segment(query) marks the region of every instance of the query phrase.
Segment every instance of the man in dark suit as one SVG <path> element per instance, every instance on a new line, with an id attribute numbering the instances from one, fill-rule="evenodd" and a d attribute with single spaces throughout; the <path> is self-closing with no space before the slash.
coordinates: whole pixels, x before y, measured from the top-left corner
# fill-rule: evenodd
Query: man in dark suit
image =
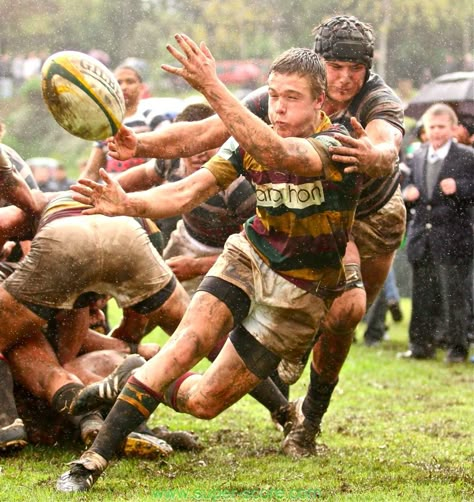
<path id="1" fill-rule="evenodd" d="M 409 330 L 410 350 L 400 355 L 408 358 L 425 359 L 434 357 L 437 337 L 442 338 L 447 349 L 446 362 L 464 362 L 468 356 L 467 321 L 468 317 L 465 284 L 465 278 L 471 271 L 473 256 L 473 238 L 470 209 L 474 199 L 474 150 L 453 141 L 457 124 L 457 118 L 453 110 L 446 104 L 436 104 L 428 109 L 422 119 L 429 139 L 415 154 L 410 163 L 411 173 L 404 194 L 405 201 L 412 206 L 415 212 L 408 229 L 407 242 L 407 255 L 413 270 L 412 315 Z"/>

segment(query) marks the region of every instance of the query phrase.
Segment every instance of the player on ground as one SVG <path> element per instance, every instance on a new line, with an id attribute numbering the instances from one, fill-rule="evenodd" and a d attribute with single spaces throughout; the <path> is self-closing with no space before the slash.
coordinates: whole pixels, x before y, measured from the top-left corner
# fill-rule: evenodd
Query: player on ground
<path id="1" fill-rule="evenodd" d="M 91 292 L 110 294 L 125 309 L 123 322 L 116 331 L 122 335 L 129 329 L 133 336 L 142 336 L 158 325 L 170 334 L 174 331 L 182 317 L 189 300 L 188 296 L 152 245 L 142 224 L 133 218 L 92 218 L 81 215 L 82 205 L 75 203 L 66 192 L 57 195 L 46 205 L 39 222 L 39 229 L 32 242 L 32 250 L 0 287 L 0 350 L 8 359 L 31 358 L 31 343 L 35 348 L 34 369 L 35 379 L 31 379 L 27 371 L 16 375 L 20 382 L 38 397 L 50 403 L 53 409 L 67 415 L 70 402 L 84 387 L 83 382 L 61 366 L 75 357 L 85 340 L 88 324 L 78 323 L 59 340 L 57 357 L 40 330 L 63 308 L 74 316 L 87 308 Z"/>

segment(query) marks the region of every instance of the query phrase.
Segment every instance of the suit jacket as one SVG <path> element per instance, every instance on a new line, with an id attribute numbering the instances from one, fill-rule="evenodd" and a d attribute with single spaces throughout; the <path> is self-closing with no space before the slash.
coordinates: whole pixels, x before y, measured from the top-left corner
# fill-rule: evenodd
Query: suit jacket
<path id="1" fill-rule="evenodd" d="M 409 164 L 411 170 L 407 185 L 415 185 L 420 193 L 419 199 L 412 204 L 414 214 L 408 227 L 407 238 L 407 257 L 412 264 L 424 257 L 429 245 L 434 260 L 439 263 L 450 264 L 456 264 L 469 262 L 473 259 L 474 251 L 474 244 L 471 210 L 474 200 L 474 149 L 453 142 L 443 163 L 432 196 L 428 195 L 426 187 L 426 161 L 428 150 L 427 144 L 421 146 L 415 153 Z M 456 193 L 448 196 L 443 194 L 439 185 L 440 181 L 447 178 L 452 178 L 456 181 L 457 189 Z"/>

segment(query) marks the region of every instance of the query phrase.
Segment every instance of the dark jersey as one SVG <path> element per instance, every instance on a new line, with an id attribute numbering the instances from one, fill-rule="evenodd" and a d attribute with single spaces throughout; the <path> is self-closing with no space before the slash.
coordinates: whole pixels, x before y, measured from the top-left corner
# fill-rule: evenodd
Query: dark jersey
<path id="1" fill-rule="evenodd" d="M 368 80 L 346 109 L 330 116 L 331 122 L 342 124 L 351 132 L 350 118 L 355 116 L 365 129 L 369 122 L 375 119 L 383 119 L 404 133 L 403 121 L 404 117 L 402 103 L 389 86 L 376 73 L 371 73 Z M 398 166 L 390 176 L 375 178 L 365 176 L 362 190 L 356 212 L 356 218 L 362 218 L 378 210 L 388 202 L 396 190 L 399 184 L 399 172 Z M 268 123 L 268 97 L 267 86 L 255 90 L 244 99 L 244 104 L 254 113 Z"/>
<path id="2" fill-rule="evenodd" d="M 38 189 L 38 185 L 29 166 L 16 151 L 12 148 L 2 143 L 2 148 L 5 152 L 11 161 L 15 169 L 25 181 L 30 188 L 31 189 Z M 0 198 L 0 207 L 5 205 L 5 201 Z"/>
<path id="3" fill-rule="evenodd" d="M 198 242 L 211 247 L 222 248 L 228 236 L 241 231 L 242 225 L 255 211 L 255 193 L 251 184 L 245 178 L 240 177 L 223 190 L 182 216 L 183 223 L 189 235 Z M 171 182 L 184 178 L 184 167 L 179 159 L 169 160 L 157 159 L 155 166 L 155 171 L 161 178 Z"/>

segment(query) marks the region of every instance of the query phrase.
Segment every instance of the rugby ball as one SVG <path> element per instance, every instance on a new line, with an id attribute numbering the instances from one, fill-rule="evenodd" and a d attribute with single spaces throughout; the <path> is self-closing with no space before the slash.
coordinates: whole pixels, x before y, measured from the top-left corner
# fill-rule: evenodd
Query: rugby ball
<path id="1" fill-rule="evenodd" d="M 125 102 L 120 86 L 112 72 L 104 65 L 96 59 L 80 52 L 72 51 L 63 51 L 51 55 L 43 64 L 41 74 L 42 93 L 43 99 L 58 124 L 70 133 L 86 140 L 102 140 L 114 135 L 120 127 L 125 113 Z"/>

